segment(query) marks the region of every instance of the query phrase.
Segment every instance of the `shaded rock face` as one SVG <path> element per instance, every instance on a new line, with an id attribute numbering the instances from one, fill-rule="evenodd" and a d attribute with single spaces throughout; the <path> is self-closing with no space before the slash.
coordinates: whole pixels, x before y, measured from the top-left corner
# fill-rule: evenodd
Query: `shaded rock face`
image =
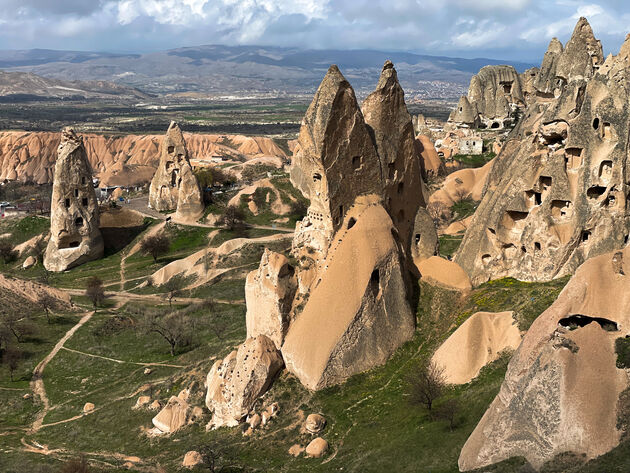
<path id="1" fill-rule="evenodd" d="M 411 255 L 414 261 L 419 261 L 439 254 L 439 238 L 432 219 L 426 209 L 421 207 L 416 214 L 412 235 Z"/>
<path id="2" fill-rule="evenodd" d="M 181 130 L 175 122 L 171 122 L 168 130 L 160 146 L 160 161 L 150 186 L 149 203 L 151 208 L 160 211 L 176 210 L 175 218 L 183 220 L 197 220 L 203 213 L 204 207 L 199 184 L 192 171 L 189 161 L 185 142 Z"/>
<path id="3" fill-rule="evenodd" d="M 628 377 L 625 371 L 616 367 L 615 339 L 629 335 L 630 310 L 630 249 L 625 249 L 620 256 L 617 252 L 607 253 L 590 259 L 580 267 L 553 305 L 535 320 L 509 364 L 505 379 L 498 394 L 464 446 L 459 459 L 460 471 L 471 470 L 515 456 L 524 456 L 536 469 L 559 453 L 567 451 L 585 455 L 589 459 L 603 454 L 618 445 L 622 433 L 617 429 L 618 405 L 619 396 L 628 386 Z"/>
<path id="4" fill-rule="evenodd" d="M 425 205 L 422 188 L 424 184 L 421 177 L 420 158 L 415 141 L 415 135 L 412 120 L 404 101 L 404 92 L 398 81 L 397 74 L 391 62 L 387 61 L 384 66 L 375 91 L 366 98 L 362 105 L 362 111 L 367 125 L 376 145 L 381 169 L 382 191 L 385 207 L 392 219 L 404 248 L 408 252 L 411 247 L 411 234 L 418 208 Z"/>
<path id="5" fill-rule="evenodd" d="M 245 298 L 247 306 L 246 322 L 247 328 L 247 338 L 253 338 L 259 335 L 265 335 L 273 342 L 278 349 L 281 347 L 288 329 L 291 315 L 291 309 L 296 290 L 295 271 L 285 256 L 265 249 L 258 269 L 250 272 L 247 278 L 245 288 Z"/>
<path id="6" fill-rule="evenodd" d="M 572 273 L 587 258 L 621 247 L 627 242 L 630 226 L 627 214 L 628 132 L 630 125 L 627 58 L 623 52 L 608 61 L 606 67 L 587 81 L 583 76 L 570 76 L 570 81 L 556 90 L 557 98 L 538 101 L 530 106 L 493 165 L 487 182 L 483 199 L 471 222 L 455 259 L 469 274 L 474 284 L 506 276 L 528 281 L 542 281 Z M 583 53 L 595 42 L 584 36 L 584 31 L 591 31 L 580 21 L 573 37 L 562 54 L 577 50 Z M 579 46 L 579 40 L 588 44 Z"/>
<path id="7" fill-rule="evenodd" d="M 257 398 L 266 392 L 276 375 L 282 368 L 283 364 L 282 357 L 271 340 L 262 334 L 254 338 L 249 338 L 234 351 L 229 354 L 225 359 L 216 361 L 209 373 L 207 379 L 207 385 L 206 406 L 214 413 L 211 422 L 212 427 L 231 426 L 236 426 L 244 419 L 251 410 Z"/>
<path id="8" fill-rule="evenodd" d="M 102 257 L 104 249 L 104 243 L 99 227 L 99 217 L 98 204 L 93 186 L 91 170 L 87 158 L 82 139 L 71 129 L 64 129 L 58 151 L 58 156 L 55 166 L 53 188 L 51 200 L 51 236 L 44 257 L 44 266 L 50 271 L 63 271 L 92 260 Z"/>
<path id="9" fill-rule="evenodd" d="M 497 129 L 502 128 L 512 123 L 512 112 L 518 107 L 524 107 L 525 101 L 521 84 L 521 78 L 513 66 L 501 65 L 483 67 L 471 80 L 467 97 L 461 98 L 456 109 L 451 114 L 449 121 L 469 126 L 480 126 Z"/>

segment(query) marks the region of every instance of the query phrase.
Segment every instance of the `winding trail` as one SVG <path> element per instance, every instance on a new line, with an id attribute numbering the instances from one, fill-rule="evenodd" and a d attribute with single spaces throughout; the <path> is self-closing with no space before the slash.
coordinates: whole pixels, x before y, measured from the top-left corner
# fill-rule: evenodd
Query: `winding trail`
<path id="1" fill-rule="evenodd" d="M 31 427 L 30 432 L 37 432 L 43 424 L 43 420 L 50 409 L 50 403 L 47 396 L 43 380 L 43 372 L 47 365 L 56 355 L 64 345 L 74 334 L 79 328 L 89 321 L 94 314 L 94 311 L 87 313 L 59 340 L 52 350 L 34 369 L 30 385 L 35 397 L 39 398 L 43 405 L 43 409 L 38 413 Z"/>
<path id="2" fill-rule="evenodd" d="M 113 362 L 120 364 L 131 364 L 141 366 L 157 366 L 177 368 L 186 368 L 186 365 L 180 365 L 170 364 L 158 362 L 133 362 L 116 359 L 99 355 L 92 354 L 68 348 L 64 346 L 65 347 L 61 347 L 63 350 L 77 354 L 100 359 Z"/>

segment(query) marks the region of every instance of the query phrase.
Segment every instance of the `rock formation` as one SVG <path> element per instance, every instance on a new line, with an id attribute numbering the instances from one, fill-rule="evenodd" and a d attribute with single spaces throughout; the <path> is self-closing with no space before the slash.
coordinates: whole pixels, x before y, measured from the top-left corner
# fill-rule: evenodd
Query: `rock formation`
<path id="1" fill-rule="evenodd" d="M 188 424 L 191 419 L 191 410 L 187 401 L 181 393 L 179 396 L 172 396 L 166 405 L 152 420 L 152 422 L 159 431 L 159 433 L 173 433 L 179 430 Z"/>
<path id="2" fill-rule="evenodd" d="M 477 376 L 482 368 L 498 358 L 504 350 L 515 350 L 521 342 L 521 336 L 512 311 L 498 313 L 478 312 L 469 317 L 438 349 L 432 357 L 432 361 L 438 366 L 443 368 L 446 382 L 453 384 L 464 384 L 469 382 Z"/>
<path id="3" fill-rule="evenodd" d="M 513 111 L 524 106 L 525 102 L 521 84 L 521 78 L 513 66 L 501 65 L 483 67 L 471 80 L 467 97 L 463 96 L 449 118 L 450 122 L 471 127 L 476 127 L 480 126 L 495 129 L 503 128 L 513 122 Z"/>
<path id="4" fill-rule="evenodd" d="M 203 200 L 198 181 L 191 169 L 185 142 L 181 130 L 175 122 L 172 121 L 160 146 L 160 162 L 150 185 L 149 204 L 151 208 L 160 211 L 176 210 L 175 219 L 194 221 L 201 217 L 204 209 Z"/>
<path id="5" fill-rule="evenodd" d="M 469 274 L 474 284 L 508 275 L 526 281 L 547 280 L 571 273 L 587 258 L 621 247 L 627 242 L 630 226 L 627 214 L 628 132 L 630 127 L 628 49 L 628 40 L 617 57 L 609 59 L 598 73 L 602 49 L 585 19 L 580 19 L 572 38 L 560 54 L 554 41 L 545 61 L 557 61 L 555 99 L 545 95 L 528 107 L 524 117 L 494 162 L 485 187 L 485 195 L 473 218 L 455 259 Z M 540 76 L 553 68 L 541 67 Z M 548 83 L 547 78 L 536 83 Z"/>
<path id="6" fill-rule="evenodd" d="M 276 375 L 283 365 L 282 358 L 271 340 L 264 335 L 260 335 L 255 338 L 249 338 L 241 345 L 224 359 L 215 362 L 207 377 L 207 386 L 206 405 L 213 415 L 210 425 L 214 427 L 227 426 L 236 426 L 246 417 L 252 408 L 256 399 L 268 389 Z"/>
<path id="7" fill-rule="evenodd" d="M 91 169 L 85 151 L 82 140 L 72 129 L 64 129 L 58 151 L 58 158 L 55 164 L 54 180 L 51 201 L 51 223 L 50 228 L 51 236 L 47 246 L 44 258 L 44 266 L 50 271 L 63 271 L 92 260 L 102 257 L 104 249 L 104 243 L 99 227 L 99 215 L 98 204 L 93 186 Z"/>
<path id="8" fill-rule="evenodd" d="M 294 275 L 294 269 L 289 263 L 288 259 L 284 256 L 265 249 L 258 269 L 251 272 L 247 277 L 245 288 L 245 298 L 247 306 L 246 322 L 247 326 L 247 337 L 252 338 L 263 335 L 267 336 L 279 350 L 282 345 L 289 326 L 292 305 L 296 289 L 296 283 Z"/>
<path id="9" fill-rule="evenodd" d="M 524 456 L 536 469 L 559 453 L 572 452 L 590 459 L 608 452 L 619 443 L 621 433 L 617 427 L 619 395 L 628 387 L 628 374 L 616 366 L 615 340 L 630 336 L 630 249 L 592 257 L 580 267 L 554 303 L 535 320 L 509 364 L 501 390 L 464 446 L 459 459 L 460 471 L 471 470 L 515 456 Z"/>
<path id="10" fill-rule="evenodd" d="M 418 135 L 416 138 L 416 146 L 421 159 L 420 161 L 423 177 L 428 178 L 434 178 L 444 171 L 444 164 L 438 155 L 433 143 L 429 137 L 425 135 Z"/>
<path id="11" fill-rule="evenodd" d="M 393 351 L 414 334 L 414 317 L 407 302 L 408 273 L 415 244 L 411 235 L 422 231 L 414 227 L 418 208 L 424 205 L 418 153 L 414 143 L 413 125 L 404 103 L 404 95 L 391 62 L 386 62 L 376 89 L 365 101 L 361 113 L 350 85 L 334 65 L 330 68 L 305 116 L 291 170 L 292 181 L 310 200 L 308 215 L 296 228 L 293 251 L 299 263 L 296 272 L 298 284 L 295 319 L 290 326 L 282 350 L 286 365 L 309 388 L 318 389 L 342 382 L 350 376 L 384 363 Z"/>
<path id="12" fill-rule="evenodd" d="M 164 135 L 132 135 L 114 136 L 91 134 L 82 135 L 87 156 L 95 177 L 99 179 L 101 186 L 130 186 L 148 184 L 155 173 L 160 158 L 159 147 Z M 0 133 L 0 180 L 17 180 L 23 182 L 34 182 L 38 184 L 53 183 L 53 170 L 60 138 L 58 133 L 38 132 L 4 131 Z M 184 133 L 189 159 L 206 159 L 212 156 L 221 156 L 231 158 L 253 160 L 267 157 L 286 158 L 285 152 L 277 146 L 271 138 L 263 137 L 247 137 L 240 135 L 221 135 Z"/>

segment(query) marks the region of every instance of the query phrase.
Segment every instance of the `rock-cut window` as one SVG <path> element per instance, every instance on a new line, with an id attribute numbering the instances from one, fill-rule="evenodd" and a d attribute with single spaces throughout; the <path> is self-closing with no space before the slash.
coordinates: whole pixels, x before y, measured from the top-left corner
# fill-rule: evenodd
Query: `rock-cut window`
<path id="1" fill-rule="evenodd" d="M 78 227 L 82 227 L 84 222 L 82 217 L 78 217 L 76 218 L 75 219 L 75 226 Z"/>

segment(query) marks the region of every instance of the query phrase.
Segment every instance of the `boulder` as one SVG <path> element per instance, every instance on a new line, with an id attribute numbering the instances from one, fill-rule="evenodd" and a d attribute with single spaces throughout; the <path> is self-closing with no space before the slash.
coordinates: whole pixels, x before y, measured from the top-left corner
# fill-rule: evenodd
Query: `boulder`
<path id="1" fill-rule="evenodd" d="M 183 467 L 188 468 L 193 468 L 204 463 L 203 456 L 197 451 L 192 450 L 187 452 L 184 457 L 182 464 Z"/>
<path id="2" fill-rule="evenodd" d="M 630 215 L 626 212 L 628 195 L 626 182 L 628 146 L 628 131 L 630 127 L 630 73 L 627 67 L 629 41 L 600 68 L 601 46 L 594 38 L 586 20 L 580 19 L 573 36 L 558 59 L 556 75 L 559 82 L 552 97 L 542 97 L 529 107 L 492 166 L 486 182 L 483 198 L 467 230 L 454 260 L 468 273 L 475 286 L 490 279 L 512 277 L 526 281 L 544 281 L 574 273 L 577 267 L 589 258 L 625 246 L 630 232 Z"/>
<path id="3" fill-rule="evenodd" d="M 28 256 L 24 261 L 22 265 L 23 270 L 24 269 L 28 269 L 36 265 L 36 260 L 34 256 Z"/>
<path id="4" fill-rule="evenodd" d="M 92 403 L 90 402 L 86 402 L 83 408 L 83 413 L 88 413 L 92 412 L 95 408 L 95 405 Z"/>
<path id="5" fill-rule="evenodd" d="M 175 219 L 185 221 L 195 221 L 202 216 L 204 208 L 202 196 L 200 188 L 189 161 L 185 140 L 179 126 L 172 121 L 161 143 L 159 152 L 160 160 L 157 169 L 150 185 L 149 204 L 151 208 L 160 211 L 176 210 Z"/>
<path id="6" fill-rule="evenodd" d="M 466 384 L 476 377 L 484 366 L 494 361 L 506 350 L 515 350 L 521 342 L 521 336 L 512 311 L 498 313 L 478 312 L 472 315 L 461 325 L 449 337 L 437 350 L 431 359 L 435 365 L 444 369 L 444 376 L 447 383 L 452 384 Z"/>
<path id="7" fill-rule="evenodd" d="M 136 409 L 137 409 L 148 406 L 151 402 L 151 400 L 150 396 L 139 396 L 134 407 Z"/>
<path id="8" fill-rule="evenodd" d="M 258 269 L 249 273 L 245 286 L 245 298 L 247 306 L 246 320 L 247 332 L 247 338 L 254 338 L 260 335 L 264 335 L 274 342 L 277 348 L 281 347 L 288 329 L 290 320 L 290 314 L 297 284 L 294 275 L 294 269 L 285 256 L 265 249 Z"/>
<path id="9" fill-rule="evenodd" d="M 155 400 L 149 405 L 149 409 L 152 410 L 159 410 L 163 407 L 162 406 L 159 400 Z"/>
<path id="10" fill-rule="evenodd" d="M 47 246 L 44 258 L 44 265 L 47 270 L 58 272 L 66 270 L 92 260 L 102 257 L 104 249 L 104 242 L 99 227 L 99 210 L 92 179 L 92 172 L 82 140 L 72 129 L 66 127 L 63 131 L 54 173 L 51 206 L 50 228 L 51 236 Z"/>
<path id="11" fill-rule="evenodd" d="M 319 414 L 313 413 L 306 418 L 303 428 L 308 432 L 312 434 L 317 434 L 321 432 L 325 428 L 326 424 L 326 419 Z"/>
<path id="12" fill-rule="evenodd" d="M 472 470 L 516 456 L 524 456 L 536 469 L 562 452 L 571 452 L 589 459 L 602 455 L 618 445 L 622 434 L 617 424 L 621 393 L 629 387 L 626 371 L 617 367 L 616 340 L 630 335 L 630 248 L 620 252 L 613 252 L 590 258 L 579 268 L 553 304 L 534 321 L 510 362 L 500 391 L 463 447 L 459 460 L 460 471 Z"/>
<path id="13" fill-rule="evenodd" d="M 206 405 L 213 415 L 210 425 L 216 427 L 238 425 L 251 410 L 256 400 L 267 391 L 276 375 L 283 366 L 282 357 L 271 340 L 262 334 L 254 338 L 249 338 L 236 350 L 230 353 L 224 360 L 216 360 L 207 377 L 207 386 Z"/>
<path id="14" fill-rule="evenodd" d="M 315 458 L 321 458 L 327 452 L 328 448 L 328 442 L 324 439 L 320 437 L 317 437 L 310 442 L 306 447 L 305 452 L 308 457 Z"/>
<path id="15" fill-rule="evenodd" d="M 186 401 L 176 396 L 172 396 L 166 405 L 151 421 L 158 430 L 164 433 L 173 433 L 179 430 L 188 424 L 190 419 L 190 406 Z"/>

